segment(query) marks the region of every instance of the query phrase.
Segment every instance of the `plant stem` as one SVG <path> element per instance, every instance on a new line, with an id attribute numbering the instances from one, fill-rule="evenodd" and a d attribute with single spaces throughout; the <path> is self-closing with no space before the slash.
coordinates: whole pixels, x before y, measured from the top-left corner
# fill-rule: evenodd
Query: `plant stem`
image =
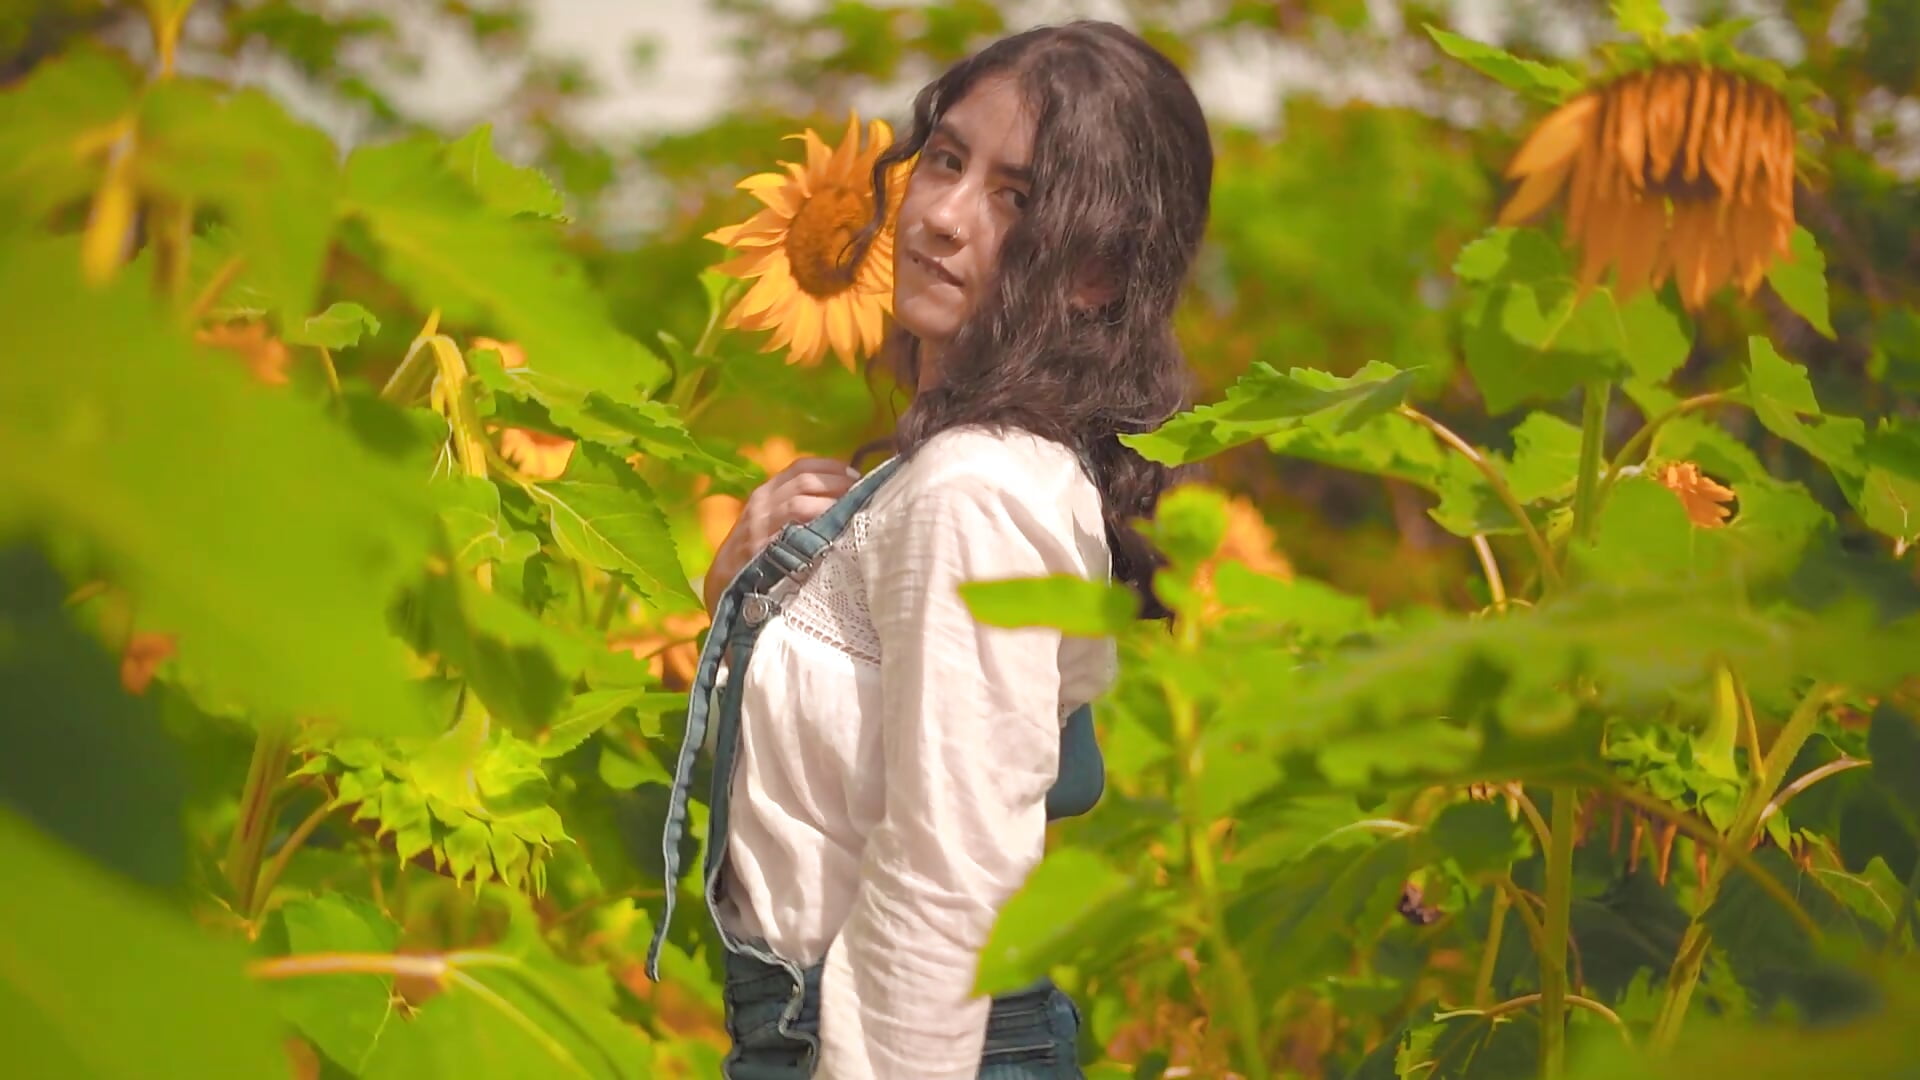
<path id="1" fill-rule="evenodd" d="M 723 316 L 738 290 L 738 281 L 730 283 L 722 292 L 710 311 L 701 335 L 689 355 L 698 360 L 709 360 L 719 338 Z M 691 372 L 681 373 L 668 402 L 686 419 L 711 365 L 704 363 Z"/>
<path id="2" fill-rule="evenodd" d="M 171 77 L 175 69 L 175 59 L 182 26 L 192 3 L 188 1 L 171 10 L 163 6 L 149 6 L 149 20 L 155 41 L 155 52 L 159 62 L 158 79 L 166 79 Z"/>
<path id="3" fill-rule="evenodd" d="M 1539 561 L 1543 578 L 1552 586 L 1558 587 L 1562 580 L 1551 549 L 1514 495 L 1500 471 L 1469 443 L 1442 423 L 1413 407 L 1402 405 L 1398 410 L 1400 414 L 1428 428 L 1447 445 L 1460 454 L 1482 474 L 1495 494 L 1518 523 Z"/>
<path id="4" fill-rule="evenodd" d="M 1600 1002 L 1578 995 L 1568 994 L 1565 999 L 1568 1004 L 1589 1010 L 1605 1018 L 1612 1024 L 1629 1046 L 1634 1045 L 1630 1030 L 1618 1014 Z M 1484 1016 L 1492 1018 L 1521 1009 L 1543 1000 L 1544 996 L 1541 992 L 1519 996 L 1482 1010 Z"/>
<path id="5" fill-rule="evenodd" d="M 1251 983 L 1238 952 L 1226 935 L 1224 914 L 1210 840 L 1206 831 L 1201 802 L 1201 769 L 1197 709 L 1182 688 L 1168 681 L 1162 685 L 1169 708 L 1181 771 L 1182 818 L 1194 886 L 1202 913 L 1209 946 L 1226 982 L 1226 992 L 1243 1058 L 1242 1064 L 1250 1080 L 1264 1080 L 1269 1075 L 1261 1049 L 1260 1030 Z M 1181 646 L 1186 651 L 1198 646 L 1190 624 L 1182 635 Z"/>
<path id="6" fill-rule="evenodd" d="M 588 579 L 588 572 L 584 563 L 577 559 L 571 560 L 575 574 L 575 580 L 578 597 L 579 618 L 583 624 L 592 625 L 593 613 L 590 607 L 591 602 L 590 597 L 591 590 Z"/>
<path id="7" fill-rule="evenodd" d="M 1870 766 L 1871 760 L 1843 757 L 1808 771 L 1789 784 L 1770 800 L 1761 813 L 1758 824 L 1763 827 L 1767 820 L 1789 801 L 1802 792 L 1827 777 L 1856 768 Z"/>
<path id="8" fill-rule="evenodd" d="M 1685 399 L 1645 423 L 1622 447 L 1612 460 L 1598 494 L 1598 503 L 1603 505 L 1606 497 L 1618 480 L 1622 469 L 1633 463 L 1637 455 L 1650 446 L 1652 440 L 1666 423 L 1686 413 L 1732 400 L 1731 394 L 1723 392 L 1713 392 Z"/>
<path id="9" fill-rule="evenodd" d="M 1543 853 L 1550 849 L 1552 832 L 1531 798 L 1526 794 L 1523 785 L 1516 783 L 1508 787 L 1507 792 L 1521 809 L 1532 827 Z"/>
<path id="10" fill-rule="evenodd" d="M 1904 951 L 1906 946 L 1903 941 L 1915 907 L 1920 901 L 1920 871 L 1920 861 L 1917 861 L 1900 901 L 1900 907 L 1888 939 L 1889 947 Z"/>
<path id="11" fill-rule="evenodd" d="M 253 912 L 255 890 L 265 846 L 274 818 L 274 793 L 284 775 L 292 744 L 292 731 L 287 726 L 264 726 L 257 735 L 240 799 L 238 815 L 223 867 L 236 912 L 247 914 Z"/>
<path id="12" fill-rule="evenodd" d="M 247 972 L 255 978 L 273 980 L 334 974 L 374 974 L 432 979 L 443 985 L 451 969 L 446 957 L 435 955 L 336 952 L 303 954 L 256 961 L 248 965 Z"/>
<path id="13" fill-rule="evenodd" d="M 342 387 L 337 370 L 329 349 L 322 347 L 318 347 L 317 351 L 331 394 L 337 403 L 342 394 Z"/>
<path id="14" fill-rule="evenodd" d="M 1836 696 L 1838 688 L 1818 683 L 1800 702 L 1763 760 L 1755 764 L 1733 824 L 1724 839 L 1708 831 L 1720 853 L 1697 900 L 1697 908 L 1682 941 L 1652 1033 L 1655 1048 L 1669 1048 L 1679 1035 L 1712 941 L 1705 919 L 1732 864 L 1742 865 L 1814 938 L 1819 936 L 1819 928 L 1777 880 L 1756 865 L 1748 854 L 1779 778 L 1785 774 L 1813 731 L 1824 706 Z M 1686 829 L 1682 814 L 1670 818 Z"/>
<path id="15" fill-rule="evenodd" d="M 1612 382 L 1601 379 L 1589 382 L 1584 389 L 1583 404 L 1582 438 L 1573 508 L 1573 537 L 1581 541 L 1591 541 L 1597 509 L 1597 491 L 1602 478 L 1600 474 L 1606 429 L 1606 422 Z"/>
<path id="16" fill-rule="evenodd" d="M 1484 1007 L 1491 997 L 1498 957 L 1503 941 L 1504 929 L 1512 900 L 1506 891 L 1496 888 L 1492 896 L 1489 929 L 1484 946 L 1480 969 L 1477 975 L 1473 1001 L 1476 1006 Z"/>
<path id="17" fill-rule="evenodd" d="M 440 314 L 438 308 L 431 310 L 421 330 L 380 392 L 380 398 L 387 403 L 402 406 L 410 405 L 427 383 L 432 373 L 432 357 L 428 355 L 427 340 L 437 333 Z"/>
<path id="18" fill-rule="evenodd" d="M 1499 565 L 1484 534 L 1475 534 L 1470 540 L 1480 562 L 1488 584 L 1491 604 L 1495 610 L 1504 610 L 1508 602 L 1507 592 Z"/>
<path id="19" fill-rule="evenodd" d="M 1493 881 L 1509 898 L 1511 911 L 1520 917 L 1529 937 L 1529 941 L 1537 956 L 1544 952 L 1544 927 L 1530 905 L 1536 900 L 1513 882 L 1508 874 L 1503 873 Z"/>
<path id="20" fill-rule="evenodd" d="M 1712 849 L 1726 862 L 1745 873 L 1783 909 L 1809 937 L 1817 939 L 1823 934 L 1820 928 L 1795 897 L 1778 879 L 1764 870 L 1745 847 L 1738 846 L 1699 819 L 1676 809 L 1662 800 L 1617 783 L 1612 783 L 1607 790 L 1610 795 L 1670 824 L 1696 841 Z M 1711 904 L 1711 895 L 1703 892 L 1702 911 Z M 1709 872 L 1709 884 L 1717 888 L 1715 872 Z"/>
<path id="21" fill-rule="evenodd" d="M 478 414 L 467 385 L 468 370 L 455 342 L 443 335 L 433 334 L 425 340 L 434 357 L 437 374 L 446 402 L 446 417 L 449 423 L 457 459 L 465 476 L 484 479 L 488 476 L 486 440 Z"/>
<path id="22" fill-rule="evenodd" d="M 204 284 L 189 306 L 187 316 L 189 325 L 196 324 L 203 319 L 237 277 L 244 265 L 244 257 L 236 255 L 229 258 L 217 268 Z"/>
<path id="23" fill-rule="evenodd" d="M 155 258 L 155 277 L 160 292 L 171 302 L 178 302 L 185 287 L 189 260 L 188 250 L 191 240 L 192 205 L 182 200 L 168 200 L 158 203 L 153 209 L 152 241 Z"/>
<path id="24" fill-rule="evenodd" d="M 1565 1067 L 1565 1022 L 1567 1003 L 1567 962 L 1570 915 L 1573 851 L 1577 821 L 1577 794 L 1572 786 L 1553 788 L 1550 827 L 1550 846 L 1547 854 L 1544 935 L 1544 948 L 1540 955 L 1542 1031 L 1541 1036 L 1541 1069 L 1544 1080 L 1558 1080 Z"/>
<path id="25" fill-rule="evenodd" d="M 258 918 L 275 886 L 295 854 L 332 811 L 334 807 L 331 800 L 323 796 L 322 801 L 292 832 L 263 870 L 254 889 L 254 905 L 247 913 L 249 918 Z"/>
<path id="26" fill-rule="evenodd" d="M 610 574 L 603 587 L 601 604 L 593 625 L 601 634 L 606 632 L 618 610 L 619 601 L 623 594 L 623 586 L 617 577 Z"/>

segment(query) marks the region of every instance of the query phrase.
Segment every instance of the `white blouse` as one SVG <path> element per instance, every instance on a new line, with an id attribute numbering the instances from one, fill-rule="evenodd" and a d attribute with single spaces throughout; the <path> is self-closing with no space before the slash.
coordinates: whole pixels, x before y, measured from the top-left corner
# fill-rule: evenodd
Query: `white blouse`
<path id="1" fill-rule="evenodd" d="M 1098 493 L 1070 449 L 1025 433 L 963 427 L 933 437 L 881 488 L 804 581 L 783 583 L 773 594 L 782 609 L 763 627 L 745 672 L 740 743 L 729 818 L 728 877 L 721 916 L 736 934 L 763 938 L 775 953 L 805 967 L 823 959 L 820 1076 L 832 1080 L 970 1080 L 977 1075 L 990 1001 L 972 993 L 978 958 L 998 911 L 1043 856 L 1046 793 L 1056 777 L 1063 718 L 1107 689 L 1116 671 L 1112 639 L 1071 637 L 1044 628 L 998 629 L 976 622 L 955 591 L 962 582 L 1068 574 L 1104 581 L 1110 568 Z"/>

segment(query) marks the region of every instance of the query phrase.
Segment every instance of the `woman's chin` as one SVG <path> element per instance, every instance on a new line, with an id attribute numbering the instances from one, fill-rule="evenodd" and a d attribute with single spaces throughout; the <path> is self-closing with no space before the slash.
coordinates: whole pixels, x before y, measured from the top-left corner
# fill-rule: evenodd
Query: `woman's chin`
<path id="1" fill-rule="evenodd" d="M 947 341 L 957 331 L 962 320 L 961 313 L 932 297 L 895 297 L 894 321 L 902 329 L 922 342 L 933 343 Z"/>

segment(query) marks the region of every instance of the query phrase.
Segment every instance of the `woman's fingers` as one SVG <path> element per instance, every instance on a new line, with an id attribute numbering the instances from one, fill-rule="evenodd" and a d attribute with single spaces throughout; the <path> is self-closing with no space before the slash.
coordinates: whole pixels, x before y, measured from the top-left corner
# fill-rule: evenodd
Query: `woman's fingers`
<path id="1" fill-rule="evenodd" d="M 776 516 L 777 520 L 773 526 L 774 532 L 788 524 L 794 522 L 810 522 L 821 515 L 837 501 L 837 496 L 805 495 L 794 495 L 785 500 L 778 509 Z"/>
<path id="2" fill-rule="evenodd" d="M 783 479 L 770 495 L 772 501 L 782 501 L 800 496 L 820 496 L 836 498 L 844 494 L 851 488 L 853 481 L 843 474 L 835 475 L 816 473 L 802 473 Z"/>
<path id="3" fill-rule="evenodd" d="M 858 474 L 843 462 L 826 458 L 801 458 L 775 474 L 749 495 L 740 517 L 719 546 L 705 584 L 709 608 L 716 601 L 718 589 L 790 523 L 812 521 L 832 506 L 858 480 Z"/>
<path id="4" fill-rule="evenodd" d="M 838 497 L 850 489 L 857 478 L 845 464 L 828 459 L 803 459 L 769 480 L 766 486 L 770 500 L 777 501 L 797 495 Z"/>

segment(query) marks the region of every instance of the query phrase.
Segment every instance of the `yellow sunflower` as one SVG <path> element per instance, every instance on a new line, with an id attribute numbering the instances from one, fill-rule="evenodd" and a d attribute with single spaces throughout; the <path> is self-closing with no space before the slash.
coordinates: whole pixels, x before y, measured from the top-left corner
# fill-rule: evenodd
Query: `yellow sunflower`
<path id="1" fill-rule="evenodd" d="M 716 268 L 730 277 L 758 280 L 725 317 L 726 328 L 773 331 L 762 352 L 788 347 L 788 362 L 805 366 L 819 362 L 828 347 L 851 369 L 860 353 L 872 354 L 882 345 L 883 317 L 891 313 L 893 282 L 893 228 L 910 163 L 903 163 L 890 174 L 887 221 L 863 251 L 856 242 L 875 210 L 870 177 L 877 159 L 893 141 L 890 127 L 882 120 L 871 121 L 863 149 L 857 116 L 850 116 L 847 132 L 837 147 L 829 147 L 811 128 L 795 137 L 805 143 L 805 164 L 781 162 L 786 172 L 757 173 L 738 184 L 766 206 L 745 222 L 713 231 L 706 238 L 743 252 Z"/>
<path id="2" fill-rule="evenodd" d="M 1793 202 L 1795 129 L 1788 101 L 1778 90 L 1740 74 L 1698 65 L 1670 65 L 1628 74 L 1570 100 L 1542 121 L 1521 146 L 1506 173 L 1521 183 L 1499 216 L 1502 224 L 1517 224 L 1548 206 L 1563 189 L 1568 192 L 1566 235 L 1582 252 L 1580 281 L 1590 287 L 1610 265 L 1621 297 L 1675 279 L 1685 306 L 1698 310 L 1714 290 L 1731 283 L 1750 296 L 1776 258 L 1789 254 L 1794 222 Z"/>

